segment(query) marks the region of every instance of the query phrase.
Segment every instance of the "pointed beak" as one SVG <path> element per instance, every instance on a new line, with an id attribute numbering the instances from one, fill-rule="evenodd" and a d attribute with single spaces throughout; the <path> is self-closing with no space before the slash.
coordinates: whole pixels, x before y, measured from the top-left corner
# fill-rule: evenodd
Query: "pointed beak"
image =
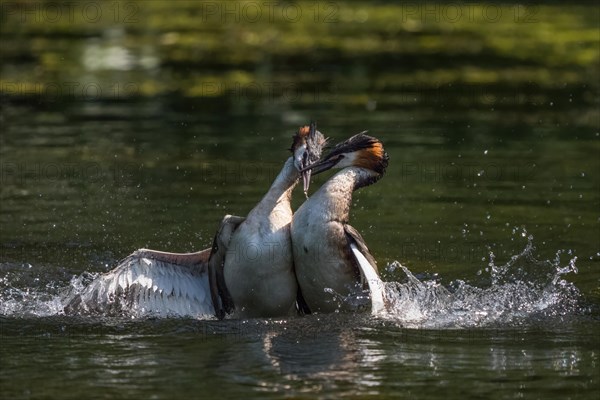
<path id="1" fill-rule="evenodd" d="M 312 174 L 315 175 L 328 170 L 335 166 L 338 162 L 340 160 L 334 159 L 325 159 L 327 160 L 322 160 L 312 164 L 304 168 L 300 171 L 303 175 L 306 171 L 312 171 Z"/>
<path id="2" fill-rule="evenodd" d="M 301 173 L 303 181 L 303 189 L 306 196 L 307 193 L 309 188 L 311 175 L 311 170 L 303 170 Z"/>

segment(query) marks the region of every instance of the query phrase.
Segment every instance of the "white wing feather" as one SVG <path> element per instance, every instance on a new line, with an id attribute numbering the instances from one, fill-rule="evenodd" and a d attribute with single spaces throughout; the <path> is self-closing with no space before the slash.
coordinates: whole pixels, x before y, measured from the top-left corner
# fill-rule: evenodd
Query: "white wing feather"
<path id="1" fill-rule="evenodd" d="M 350 243 L 350 247 L 358 263 L 360 269 L 369 286 L 372 306 L 371 313 L 374 315 L 381 313 L 385 310 L 384 292 L 384 283 L 378 275 L 375 269 L 361 252 L 355 243 Z"/>
<path id="2" fill-rule="evenodd" d="M 213 318 L 215 313 L 210 294 L 207 266 L 203 264 L 192 266 L 184 266 L 141 257 L 134 253 L 122 261 L 115 269 L 98 277 L 79 293 L 69 298 L 64 310 L 69 314 L 88 313 L 110 315 L 154 316 L 158 317 L 175 316 L 184 316 L 204 319 Z"/>

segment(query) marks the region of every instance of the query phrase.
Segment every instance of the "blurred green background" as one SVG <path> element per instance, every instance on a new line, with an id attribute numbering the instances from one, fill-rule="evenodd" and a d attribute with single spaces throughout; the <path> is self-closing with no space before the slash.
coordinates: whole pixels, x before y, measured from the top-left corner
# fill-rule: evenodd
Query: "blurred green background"
<path id="1" fill-rule="evenodd" d="M 416 271 L 440 275 L 446 279 L 476 279 L 487 266 L 490 250 L 503 262 L 522 250 L 530 233 L 541 258 L 553 258 L 559 249 L 571 255 L 562 257 L 561 264 L 578 255 L 579 276 L 570 276 L 589 296 L 599 296 L 600 209 L 599 118 L 599 8 L 592 3 L 370 2 L 92 1 L 87 2 L 2 1 L 0 63 L 2 188 L 0 213 L 2 262 L 43 264 L 47 281 L 87 270 L 108 270 L 114 262 L 140 246 L 186 252 L 207 245 L 222 214 L 246 214 L 265 191 L 284 159 L 294 129 L 314 118 L 334 143 L 366 128 L 384 141 L 391 160 L 387 175 L 380 183 L 357 193 L 351 222 L 362 232 L 381 265 L 397 259 Z M 326 177 L 319 177 L 312 187 L 314 191 Z M 302 201 L 302 194 L 295 195 L 295 206 Z"/>
<path id="2" fill-rule="evenodd" d="M 41 96 L 45 100 L 85 99 L 89 100 L 178 95 L 187 98 L 245 96 L 260 103 L 261 98 L 271 96 L 286 102 L 311 106 L 318 102 L 332 108 L 368 107 L 374 101 L 379 109 L 439 106 L 442 96 L 457 97 L 456 101 L 445 102 L 446 107 L 500 108 L 535 109 L 583 108 L 573 122 L 586 126 L 597 126 L 597 115 L 593 112 L 597 99 L 598 77 L 598 10 L 592 3 L 548 4 L 499 3 L 337 2 L 117 1 L 64 3 L 32 1 L 2 1 L 2 92 L 9 96 Z"/>

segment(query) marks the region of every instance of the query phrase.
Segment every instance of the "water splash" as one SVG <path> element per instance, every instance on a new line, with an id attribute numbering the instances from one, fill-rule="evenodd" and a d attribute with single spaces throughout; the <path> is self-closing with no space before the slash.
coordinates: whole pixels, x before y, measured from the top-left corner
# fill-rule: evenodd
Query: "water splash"
<path id="1" fill-rule="evenodd" d="M 395 281 L 385 282 L 386 310 L 377 316 L 407 328 L 447 329 L 481 327 L 506 327 L 519 326 L 535 321 L 559 318 L 582 312 L 580 292 L 574 285 L 563 278 L 566 274 L 577 273 L 576 258 L 569 252 L 557 251 L 554 259 L 543 261 L 536 259 L 533 238 L 529 235 L 524 249 L 504 264 L 497 263 L 494 253 L 490 252 L 487 268 L 478 273 L 477 282 L 457 280 L 443 286 L 438 280 L 419 279 L 407 268 L 394 261 L 386 268 L 395 276 Z M 100 274 L 86 272 L 71 279 L 69 283 L 51 281 L 45 282 L 35 280 L 35 268 L 3 264 L 0 269 L 3 273 L 0 277 L 0 315 L 15 317 L 44 317 L 64 314 L 64 308 L 74 293 L 82 293 Z M 145 318 L 158 315 L 149 310 L 132 314 L 136 318 Z M 368 297 L 357 299 L 364 307 Z M 566 265 L 561 259 L 565 254 L 570 257 Z"/>
<path id="2" fill-rule="evenodd" d="M 61 285 L 53 281 L 42 283 L 39 278 L 32 278 L 29 276 L 34 268 L 31 264 L 18 265 L 12 264 L 2 264 L 0 270 L 8 271 L 0 278 L 0 315 L 4 316 L 23 317 L 44 317 L 48 316 L 59 315 L 63 313 L 63 308 L 61 292 Z"/>
<path id="3" fill-rule="evenodd" d="M 488 268 L 489 282 L 478 285 L 459 280 L 453 281 L 446 288 L 436 281 L 420 280 L 407 268 L 394 261 L 387 269 L 403 271 L 404 277 L 401 281 L 386 282 L 387 309 L 382 317 L 406 327 L 435 329 L 444 328 L 462 328 L 496 326 L 516 326 L 536 320 L 566 316 L 579 312 L 580 293 L 573 284 L 563 279 L 564 275 L 578 272 L 575 264 L 577 257 L 572 257 L 565 266 L 561 266 L 562 251 L 558 251 L 553 261 L 538 261 L 534 254 L 533 238 L 529 235 L 527 244 L 521 253 L 513 256 L 506 264 L 497 265 L 494 254 L 490 252 Z"/>

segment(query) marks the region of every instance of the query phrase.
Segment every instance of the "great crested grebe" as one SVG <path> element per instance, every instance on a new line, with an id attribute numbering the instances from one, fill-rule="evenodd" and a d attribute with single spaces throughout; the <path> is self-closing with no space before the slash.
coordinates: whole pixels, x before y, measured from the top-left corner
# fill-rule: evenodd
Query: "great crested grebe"
<path id="1" fill-rule="evenodd" d="M 388 156 L 379 140 L 364 133 L 360 133 L 335 146 L 323 160 L 307 167 L 316 175 L 331 168 L 343 169 L 332 177 L 295 212 L 291 228 L 295 269 L 300 290 L 310 312 L 333 312 L 337 310 L 355 310 L 357 300 L 365 297 L 366 288 L 370 289 L 371 312 L 376 313 L 384 308 L 383 284 L 379 278 L 376 264 L 359 232 L 348 224 L 353 191 L 376 182 L 384 175 L 388 162 Z"/>
<path id="2" fill-rule="evenodd" d="M 293 154 L 286 162 L 267 193 L 246 218 L 228 215 L 223 220 L 215 236 L 212 247 L 195 253 L 171 253 L 147 249 L 140 249 L 124 259 L 112 270 L 94 279 L 88 286 L 67 297 L 64 309 L 67 314 L 78 313 L 148 315 L 166 316 L 170 315 L 202 317 L 216 316 L 222 318 L 235 307 L 242 315 L 266 317 L 286 314 L 293 306 L 297 293 L 297 284 L 293 271 L 291 242 L 289 228 L 292 217 L 290 201 L 292 190 L 302 175 L 305 194 L 309 186 L 311 171 L 304 168 L 319 159 L 326 140 L 313 124 L 301 127 L 293 137 L 291 150 Z"/>
<path id="3" fill-rule="evenodd" d="M 254 207 L 232 235 L 228 248 L 223 269 L 224 283 L 239 315 L 251 317 L 273 317 L 289 315 L 296 301 L 298 284 L 294 273 L 290 225 L 292 220 L 291 197 L 293 190 L 302 174 L 304 182 L 304 192 L 308 190 L 311 170 L 305 168 L 318 160 L 326 140 L 313 123 L 300 129 L 294 139 L 292 147 L 293 156 L 286 161 L 283 168 L 262 200 Z"/>

